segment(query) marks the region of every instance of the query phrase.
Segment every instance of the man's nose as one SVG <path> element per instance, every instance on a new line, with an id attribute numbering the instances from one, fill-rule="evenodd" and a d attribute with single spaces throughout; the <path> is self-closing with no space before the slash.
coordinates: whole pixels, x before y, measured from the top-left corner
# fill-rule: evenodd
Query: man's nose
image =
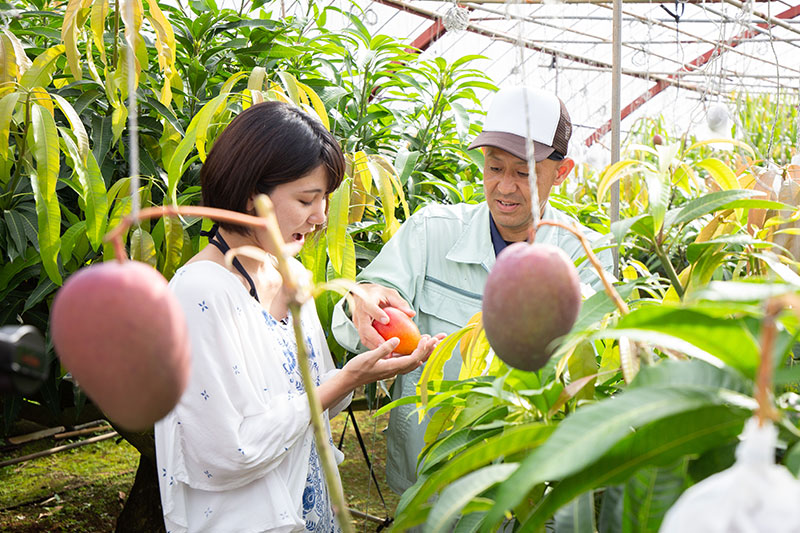
<path id="1" fill-rule="evenodd" d="M 513 180 L 509 176 L 505 175 L 499 180 L 497 190 L 503 194 L 510 194 L 516 191 L 516 186 Z"/>

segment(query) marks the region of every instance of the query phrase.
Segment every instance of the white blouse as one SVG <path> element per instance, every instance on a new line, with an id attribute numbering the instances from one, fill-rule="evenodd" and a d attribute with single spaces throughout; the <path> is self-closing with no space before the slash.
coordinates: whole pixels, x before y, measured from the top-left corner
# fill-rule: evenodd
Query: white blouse
<path id="1" fill-rule="evenodd" d="M 249 293 L 236 276 L 222 266 L 210 261 L 197 261 L 178 270 L 170 284 L 185 313 L 192 346 L 191 377 L 178 405 L 155 426 L 156 453 L 162 504 L 167 532 L 288 532 L 301 531 L 338 532 L 313 439 L 309 408 L 296 359 L 296 346 L 292 327 L 274 319 Z M 309 350 L 312 375 L 318 385 L 336 371 L 312 300 L 302 307 L 303 330 Z M 351 395 L 329 411 L 333 417 L 350 402 Z M 332 448 L 327 412 L 323 416 Z M 340 462 L 342 454 L 334 448 Z"/>

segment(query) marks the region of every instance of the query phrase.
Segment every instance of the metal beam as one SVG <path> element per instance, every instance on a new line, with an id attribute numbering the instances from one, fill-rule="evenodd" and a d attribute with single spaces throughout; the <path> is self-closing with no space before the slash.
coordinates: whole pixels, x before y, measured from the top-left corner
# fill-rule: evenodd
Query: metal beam
<path id="1" fill-rule="evenodd" d="M 671 75 L 659 81 L 625 107 L 622 111 L 622 120 L 669 86 L 669 80 L 674 80 L 679 76 Z M 679 70 L 686 71 L 698 68 L 724 52 L 716 46 L 698 57 Z M 609 120 L 585 140 L 585 145 L 590 146 L 611 130 L 613 121 Z M 742 32 L 726 42 L 727 46 L 735 47 L 759 33 L 754 28 Z M 791 19 L 800 15 L 800 5 L 798 5 L 779 13 L 776 18 L 781 19 Z M 765 28 L 768 23 L 763 23 L 758 25 Z"/>

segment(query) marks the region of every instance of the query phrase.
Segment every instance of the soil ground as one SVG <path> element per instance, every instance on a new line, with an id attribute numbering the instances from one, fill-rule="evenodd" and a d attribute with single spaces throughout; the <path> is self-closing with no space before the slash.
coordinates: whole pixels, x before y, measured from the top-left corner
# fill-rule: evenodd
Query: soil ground
<path id="1" fill-rule="evenodd" d="M 65 532 L 76 533 L 100 533 L 114 531 L 117 518 L 133 482 L 138 462 L 138 452 L 124 440 L 114 438 L 0 468 L 0 531 L 13 533 Z M 374 418 L 367 411 L 355 411 L 356 417 L 386 503 L 385 509 L 371 478 L 351 423 L 347 424 L 343 447 L 346 459 L 339 467 L 348 504 L 351 509 L 382 519 L 392 515 L 399 498 L 385 485 L 385 440 L 382 433 L 389 415 Z M 48 438 L 18 447 L 0 446 L 0 462 L 88 438 L 84 436 L 76 439 L 55 440 Z M 338 444 L 343 431 L 346 413 L 342 413 L 331 422 L 334 443 Z M 379 524 L 370 520 L 353 517 L 357 532 L 375 532 Z"/>

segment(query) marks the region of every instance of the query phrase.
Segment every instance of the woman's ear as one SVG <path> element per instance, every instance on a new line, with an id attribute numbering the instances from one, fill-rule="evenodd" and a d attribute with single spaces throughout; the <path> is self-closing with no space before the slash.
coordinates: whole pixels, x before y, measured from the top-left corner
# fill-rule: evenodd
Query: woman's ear
<path id="1" fill-rule="evenodd" d="M 575 162 L 570 158 L 564 158 L 560 163 L 554 183 L 555 186 L 562 184 L 566 179 L 575 166 Z"/>

